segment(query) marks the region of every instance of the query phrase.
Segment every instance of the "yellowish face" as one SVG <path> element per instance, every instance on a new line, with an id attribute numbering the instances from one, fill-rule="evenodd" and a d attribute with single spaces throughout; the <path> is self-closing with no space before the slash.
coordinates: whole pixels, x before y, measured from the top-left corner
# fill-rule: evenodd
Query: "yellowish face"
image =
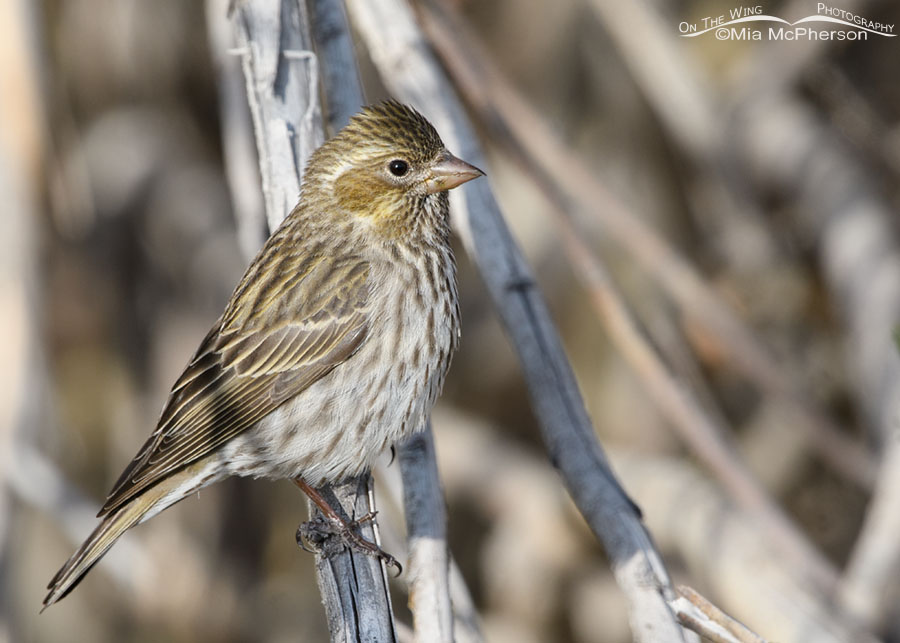
<path id="1" fill-rule="evenodd" d="M 412 232 L 422 225 L 420 214 L 424 211 L 445 211 L 446 203 L 437 208 L 446 197 L 437 196 L 442 192 L 482 175 L 480 171 L 455 157 L 447 151 L 434 128 L 417 112 L 396 103 L 386 103 L 379 106 L 368 108 L 352 119 L 350 124 L 316 153 L 315 174 L 306 178 L 307 197 L 315 194 L 330 201 L 343 212 L 370 222 L 374 231 L 386 236 L 394 237 Z"/>
<path id="2" fill-rule="evenodd" d="M 383 153 L 362 159 L 354 163 L 337 177 L 334 189 L 335 195 L 342 206 L 350 210 L 373 209 L 373 199 L 401 202 L 407 194 L 426 194 L 425 182 L 429 175 L 429 163 L 415 158 L 410 153 L 398 152 Z"/>

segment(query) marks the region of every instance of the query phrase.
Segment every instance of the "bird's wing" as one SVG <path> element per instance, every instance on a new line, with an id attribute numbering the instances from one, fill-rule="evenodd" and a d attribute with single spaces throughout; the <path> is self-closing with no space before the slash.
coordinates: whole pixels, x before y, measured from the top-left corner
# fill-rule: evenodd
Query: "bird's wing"
<path id="1" fill-rule="evenodd" d="M 368 330 L 368 265 L 357 258 L 339 260 L 322 253 L 311 253 L 275 262 L 262 257 L 251 266 L 229 305 L 174 386 L 159 421 L 159 425 L 114 486 L 99 514 L 107 514 L 171 473 L 203 457 L 248 428 L 348 359 L 365 341 Z"/>

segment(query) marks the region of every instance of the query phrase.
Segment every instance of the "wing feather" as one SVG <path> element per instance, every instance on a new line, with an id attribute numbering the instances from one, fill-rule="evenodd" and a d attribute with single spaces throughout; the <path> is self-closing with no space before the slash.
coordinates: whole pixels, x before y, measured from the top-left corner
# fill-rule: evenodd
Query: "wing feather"
<path id="1" fill-rule="evenodd" d="M 353 355 L 366 340 L 369 325 L 368 286 L 369 266 L 357 258 L 334 259 L 315 253 L 305 259 L 296 255 L 284 265 L 261 258 L 254 263 L 235 292 L 232 303 L 202 343 L 189 365 L 173 387 L 156 429 L 113 487 L 99 515 L 105 515 L 172 473 L 205 456 L 250 427 Z"/>

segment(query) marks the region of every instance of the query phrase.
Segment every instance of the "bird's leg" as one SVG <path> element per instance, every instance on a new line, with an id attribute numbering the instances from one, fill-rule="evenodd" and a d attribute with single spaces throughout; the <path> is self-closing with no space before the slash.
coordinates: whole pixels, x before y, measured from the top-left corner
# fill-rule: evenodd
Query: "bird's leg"
<path id="1" fill-rule="evenodd" d="M 308 537 L 314 535 L 321 540 L 330 535 L 337 535 L 346 546 L 352 550 L 379 558 L 388 566 L 396 568 L 398 576 L 402 571 L 402 567 L 393 556 L 359 534 L 358 529 L 362 524 L 374 520 L 376 513 L 370 512 L 358 519 L 348 522 L 337 512 L 318 490 L 307 483 L 301 478 L 296 478 L 292 481 L 306 494 L 319 509 L 327 522 L 328 527 L 312 521 L 302 524 L 298 530 L 297 537 L 298 543 L 303 549 L 309 551 L 304 542 Z"/>

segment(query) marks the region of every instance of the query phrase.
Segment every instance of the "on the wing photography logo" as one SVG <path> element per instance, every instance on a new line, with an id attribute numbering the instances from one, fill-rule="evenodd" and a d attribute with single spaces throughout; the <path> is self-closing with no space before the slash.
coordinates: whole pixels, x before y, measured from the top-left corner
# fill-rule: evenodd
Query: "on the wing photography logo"
<path id="1" fill-rule="evenodd" d="M 740 6 L 730 9 L 727 14 L 703 17 L 697 22 L 681 22 L 678 27 L 681 36 L 691 38 L 711 33 L 719 40 L 744 40 L 751 41 L 774 40 L 796 41 L 803 40 L 868 40 L 870 36 L 895 37 L 894 24 L 886 24 L 870 20 L 855 13 L 819 1 L 815 13 L 792 22 L 776 16 L 764 14 L 761 6 Z M 776 23 L 767 25 L 761 23 Z"/>

